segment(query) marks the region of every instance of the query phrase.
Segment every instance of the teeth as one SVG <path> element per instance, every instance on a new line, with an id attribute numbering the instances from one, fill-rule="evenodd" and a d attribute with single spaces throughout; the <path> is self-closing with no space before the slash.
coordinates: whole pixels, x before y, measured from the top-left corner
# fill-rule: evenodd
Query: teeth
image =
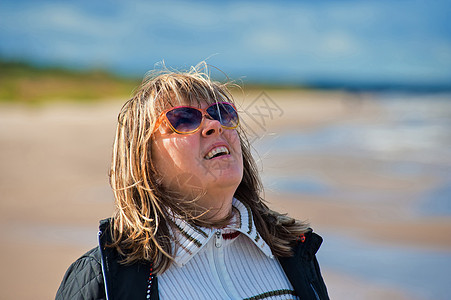
<path id="1" fill-rule="evenodd" d="M 215 148 L 210 151 L 205 157 L 206 159 L 210 159 L 214 157 L 216 155 L 220 153 L 227 154 L 229 154 L 229 150 L 225 147 L 224 146 L 220 146 L 220 147 Z"/>

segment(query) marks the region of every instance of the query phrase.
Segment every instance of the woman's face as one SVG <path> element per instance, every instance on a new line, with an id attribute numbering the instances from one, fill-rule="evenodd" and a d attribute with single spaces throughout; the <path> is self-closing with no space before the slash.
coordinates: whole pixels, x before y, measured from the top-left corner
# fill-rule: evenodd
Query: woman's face
<path id="1" fill-rule="evenodd" d="M 152 149 L 152 159 L 158 172 L 167 188 L 181 193 L 187 197 L 197 196 L 202 192 L 207 193 L 199 201 L 200 205 L 208 209 L 220 209 L 224 205 L 229 205 L 235 192 L 243 177 L 243 161 L 240 142 L 236 129 L 224 129 L 218 121 L 204 117 L 203 121 L 199 130 L 191 134 L 179 134 L 174 132 L 164 121 L 154 134 Z M 203 101 L 200 108 L 205 109 L 209 105 Z M 218 156 L 212 157 L 215 152 L 219 152 Z"/>

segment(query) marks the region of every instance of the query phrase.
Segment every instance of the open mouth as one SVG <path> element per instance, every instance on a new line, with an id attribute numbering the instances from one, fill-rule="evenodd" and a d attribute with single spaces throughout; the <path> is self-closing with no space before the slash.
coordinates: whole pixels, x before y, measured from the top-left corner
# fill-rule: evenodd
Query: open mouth
<path id="1" fill-rule="evenodd" d="M 221 156 L 230 154 L 229 150 L 224 146 L 220 146 L 213 149 L 209 152 L 207 154 L 204 158 L 209 160 L 210 159 Z"/>

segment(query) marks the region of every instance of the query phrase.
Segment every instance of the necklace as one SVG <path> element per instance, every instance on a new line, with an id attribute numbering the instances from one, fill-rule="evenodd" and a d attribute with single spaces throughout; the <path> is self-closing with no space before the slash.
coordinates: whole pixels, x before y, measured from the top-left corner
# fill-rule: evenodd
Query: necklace
<path id="1" fill-rule="evenodd" d="M 153 273 L 153 267 L 151 264 L 150 269 L 150 273 L 149 275 L 147 288 L 146 299 L 150 299 L 151 295 L 151 289 L 154 276 Z"/>

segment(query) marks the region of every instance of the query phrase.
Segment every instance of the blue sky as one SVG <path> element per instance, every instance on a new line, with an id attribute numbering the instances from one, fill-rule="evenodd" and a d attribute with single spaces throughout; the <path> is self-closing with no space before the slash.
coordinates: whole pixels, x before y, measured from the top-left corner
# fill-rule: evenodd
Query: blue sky
<path id="1" fill-rule="evenodd" d="M 0 4 L 0 55 L 9 58 L 24 58 L 40 64 L 59 64 L 81 68 L 107 68 L 118 72 L 140 76 L 160 61 L 164 60 L 167 66 L 179 68 L 194 65 L 205 58 L 210 63 L 235 78 L 294 82 L 298 83 L 322 80 L 338 80 L 360 82 L 389 82 L 415 84 L 451 84 L 451 1 L 382 0 L 378 1 L 324 1 L 158 1 L 140 0 L 118 1 L 36 1 L 2 0 Z"/>

